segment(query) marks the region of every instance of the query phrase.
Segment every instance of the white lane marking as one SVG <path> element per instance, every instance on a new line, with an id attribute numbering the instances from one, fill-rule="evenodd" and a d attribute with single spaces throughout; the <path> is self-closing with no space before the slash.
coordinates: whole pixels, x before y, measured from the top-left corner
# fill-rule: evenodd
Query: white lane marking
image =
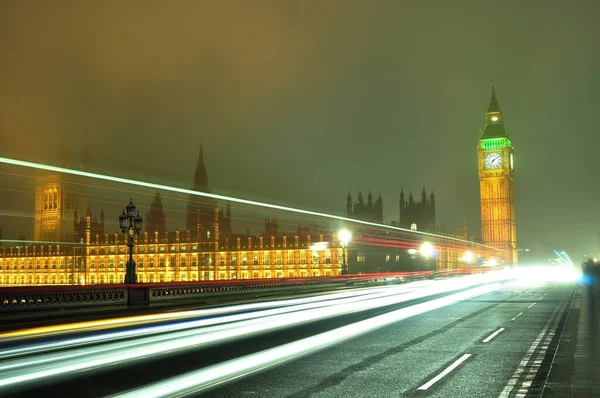
<path id="1" fill-rule="evenodd" d="M 490 341 L 496 336 L 504 330 L 506 329 L 504 328 L 500 328 L 485 339 L 481 342 L 486 343 Z"/>
<path id="2" fill-rule="evenodd" d="M 549 331 L 545 338 L 542 346 L 538 352 L 535 360 L 531 365 L 524 379 L 515 396 L 517 398 L 524 398 L 527 396 L 529 389 L 531 385 L 535 379 L 537 373 L 546 355 L 547 350 L 551 342 L 555 335 L 555 331 L 558 323 L 561 317 L 557 315 L 555 321 Z M 565 309 L 566 303 L 562 305 L 562 307 L 558 313 L 561 314 Z"/>
<path id="3" fill-rule="evenodd" d="M 522 373 L 527 369 L 527 365 L 531 358 L 533 354 L 541 342 L 542 339 L 550 327 L 550 326 L 555 319 L 558 312 L 559 312 L 559 308 L 557 308 L 550 317 L 548 321 L 542 330 L 528 350 L 512 376 L 503 390 L 500 394 L 498 398 L 505 398 L 509 397 L 517 382 L 521 376 Z M 525 380 L 524 384 L 528 382 Z M 537 367 L 536 370 L 537 373 Z"/>
<path id="4" fill-rule="evenodd" d="M 463 362 L 471 356 L 471 354 L 465 354 L 462 356 L 452 364 L 439 374 L 431 380 L 420 387 L 419 386 L 418 390 L 423 390 L 423 391 L 428 389 L 437 382 L 457 367 Z"/>
<path id="5" fill-rule="evenodd" d="M 524 312 L 520 312 L 519 314 L 510 320 L 513 322 L 517 320 L 515 319 L 517 319 L 524 314 Z"/>
<path id="6" fill-rule="evenodd" d="M 536 305 L 537 303 L 538 302 L 534 302 L 534 303 L 528 306 L 527 308 L 529 309 Z"/>

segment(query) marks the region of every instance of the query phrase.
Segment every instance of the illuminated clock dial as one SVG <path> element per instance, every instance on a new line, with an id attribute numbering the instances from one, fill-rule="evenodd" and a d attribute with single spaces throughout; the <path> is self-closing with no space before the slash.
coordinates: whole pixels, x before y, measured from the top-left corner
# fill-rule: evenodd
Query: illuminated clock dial
<path id="1" fill-rule="evenodd" d="M 496 152 L 492 152 L 488 154 L 487 154 L 485 158 L 485 166 L 490 169 L 495 169 L 501 167 L 503 163 L 502 155 L 500 153 Z"/>

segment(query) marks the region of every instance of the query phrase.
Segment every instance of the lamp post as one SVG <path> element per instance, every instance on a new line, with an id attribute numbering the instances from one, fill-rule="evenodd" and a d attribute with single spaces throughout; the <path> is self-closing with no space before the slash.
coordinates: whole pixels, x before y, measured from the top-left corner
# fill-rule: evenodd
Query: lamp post
<path id="1" fill-rule="evenodd" d="M 138 211 L 136 216 L 136 208 L 131 199 L 130 202 L 119 218 L 119 225 L 122 231 L 128 237 L 129 258 L 126 267 L 125 283 L 137 283 L 137 276 L 135 267 L 136 265 L 133 259 L 134 237 L 142 230 L 143 220 Z"/>
<path id="2" fill-rule="evenodd" d="M 421 246 L 419 250 L 420 253 L 423 258 L 425 258 L 426 263 L 426 267 L 429 269 L 431 267 L 430 263 L 430 259 L 431 259 L 435 252 L 435 249 L 433 245 L 429 242 L 424 242 Z"/>
<path id="3" fill-rule="evenodd" d="M 348 269 L 348 265 L 346 259 L 346 252 L 348 245 L 352 238 L 352 235 L 350 231 L 344 229 L 344 230 L 339 231 L 338 236 L 339 241 L 342 248 L 342 275 L 346 275 L 349 273 Z"/>

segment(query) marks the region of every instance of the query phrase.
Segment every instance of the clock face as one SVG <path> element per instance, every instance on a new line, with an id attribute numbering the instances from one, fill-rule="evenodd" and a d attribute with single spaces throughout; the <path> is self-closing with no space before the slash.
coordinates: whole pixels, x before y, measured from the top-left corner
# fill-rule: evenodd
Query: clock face
<path id="1" fill-rule="evenodd" d="M 501 167 L 503 163 L 502 155 L 500 153 L 496 152 L 492 152 L 488 154 L 487 154 L 485 158 L 485 166 L 490 169 L 495 169 Z"/>

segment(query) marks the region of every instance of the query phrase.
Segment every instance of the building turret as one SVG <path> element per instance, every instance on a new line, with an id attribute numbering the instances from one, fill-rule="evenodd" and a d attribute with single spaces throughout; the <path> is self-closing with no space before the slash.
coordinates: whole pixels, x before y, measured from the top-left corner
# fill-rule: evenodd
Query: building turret
<path id="1" fill-rule="evenodd" d="M 383 223 L 383 200 L 380 191 L 377 199 L 375 203 L 375 216 L 377 217 L 377 221 L 381 223 Z"/>
<path id="2" fill-rule="evenodd" d="M 204 163 L 203 150 L 202 143 L 200 146 L 198 161 L 194 175 L 194 190 L 204 192 L 208 192 L 208 176 L 206 167 Z"/>
<path id="3" fill-rule="evenodd" d="M 348 191 L 348 194 L 346 200 L 346 217 L 351 217 L 353 213 L 352 203 L 352 199 L 350 193 L 350 191 Z"/>
<path id="4" fill-rule="evenodd" d="M 166 229 L 166 217 L 163 210 L 163 207 L 160 193 L 157 191 L 153 201 L 150 207 L 150 212 L 146 214 L 145 222 L 146 232 L 153 236 L 155 232 L 158 232 L 160 238 L 164 238 Z"/>

